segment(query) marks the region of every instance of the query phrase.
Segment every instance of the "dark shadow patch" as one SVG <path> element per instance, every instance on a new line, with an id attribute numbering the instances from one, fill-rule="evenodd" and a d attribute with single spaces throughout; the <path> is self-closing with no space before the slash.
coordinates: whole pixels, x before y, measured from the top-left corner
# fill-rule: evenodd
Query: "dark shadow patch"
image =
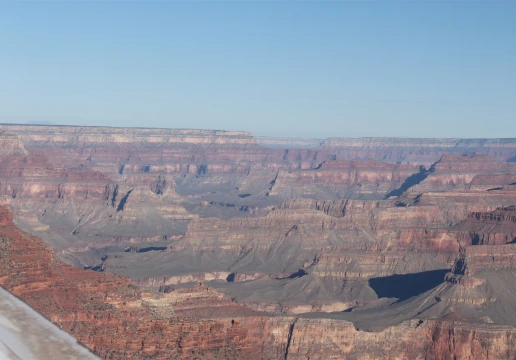
<path id="1" fill-rule="evenodd" d="M 303 276 L 308 274 L 305 270 L 301 269 L 300 269 L 296 272 L 291 274 L 288 278 L 289 279 L 299 278 Z"/>
<path id="2" fill-rule="evenodd" d="M 444 282 L 445 274 L 451 270 L 446 269 L 444 270 L 436 270 L 410 274 L 396 275 L 369 279 L 369 286 L 375 291 L 379 298 L 397 298 L 402 301 L 421 294 Z"/>
<path id="3" fill-rule="evenodd" d="M 206 175 L 208 170 L 207 165 L 199 165 L 197 173 L 197 176 L 204 176 Z"/>
<path id="4" fill-rule="evenodd" d="M 227 282 L 234 282 L 235 278 L 235 273 L 232 273 L 228 275 L 226 279 Z"/>
<path id="5" fill-rule="evenodd" d="M 239 194 L 238 196 L 241 198 L 246 198 L 252 195 L 253 194 L 247 193 L 245 194 Z"/>
<path id="6" fill-rule="evenodd" d="M 91 270 L 99 272 L 104 272 L 104 269 L 102 265 L 96 265 L 92 266 L 84 266 L 84 270 Z"/>
<path id="7" fill-rule="evenodd" d="M 421 166 L 419 172 L 411 175 L 404 182 L 400 187 L 390 192 L 385 195 L 385 199 L 386 199 L 392 196 L 399 196 L 405 192 L 405 191 L 414 186 L 420 183 L 424 180 L 426 179 L 429 174 L 430 171 L 427 171 L 425 167 Z"/>
<path id="8" fill-rule="evenodd" d="M 155 247 L 150 247 L 142 248 L 137 250 L 138 253 L 143 253 L 151 251 L 162 251 L 167 249 L 167 246 L 153 246 Z"/>
<path id="9" fill-rule="evenodd" d="M 115 205 L 116 200 L 118 193 L 118 185 L 119 184 L 115 185 L 115 187 L 113 191 L 111 203 L 112 207 L 116 206 Z"/>
<path id="10" fill-rule="evenodd" d="M 464 258 L 458 258 L 456 262 L 453 269 L 453 273 L 459 275 L 465 275 L 466 266 L 466 262 Z"/>
<path id="11" fill-rule="evenodd" d="M 231 207 L 233 208 L 237 205 L 228 203 L 220 202 L 211 201 L 210 203 L 209 201 L 209 205 L 219 206 L 226 207 Z"/>
<path id="12" fill-rule="evenodd" d="M 326 161 L 324 161 L 320 163 L 313 169 L 317 170 L 322 168 L 320 167 L 324 166 L 322 165 L 326 163 Z"/>
<path id="13" fill-rule="evenodd" d="M 270 183 L 270 185 L 269 189 L 272 190 L 272 188 L 275 184 L 278 176 L 279 174 L 279 172 L 278 172 L 275 177 Z"/>
<path id="14" fill-rule="evenodd" d="M 494 191 L 501 190 L 504 188 L 502 187 L 497 187 L 493 188 L 487 189 L 487 191 Z"/>
<path id="15" fill-rule="evenodd" d="M 474 234 L 474 236 L 472 238 L 472 245 L 479 245 L 480 243 L 480 238 L 479 234 Z"/>
<path id="16" fill-rule="evenodd" d="M 133 190 L 129 190 L 126 195 L 120 200 L 120 204 L 119 202 L 117 209 L 117 212 L 122 211 L 123 211 L 125 205 L 129 197 L 129 196 Z"/>
<path id="17" fill-rule="evenodd" d="M 512 156 L 514 157 L 508 159 L 507 162 L 516 163 L 516 156 Z"/>
<path id="18" fill-rule="evenodd" d="M 163 195 L 164 193 L 165 188 L 167 187 L 167 183 L 166 179 L 161 179 L 161 176 L 159 176 L 157 180 L 155 185 L 152 188 L 153 192 L 158 195 Z"/>

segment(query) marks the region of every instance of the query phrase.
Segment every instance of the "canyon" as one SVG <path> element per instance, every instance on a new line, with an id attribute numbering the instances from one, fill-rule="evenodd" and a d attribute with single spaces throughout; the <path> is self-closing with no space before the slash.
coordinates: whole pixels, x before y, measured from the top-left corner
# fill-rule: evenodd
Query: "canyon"
<path id="1" fill-rule="evenodd" d="M 20 125 L 0 125 L 0 285 L 75 338 L 98 357 L 109 359 L 244 359 L 516 359 L 516 181 L 516 139 L 454 139 L 342 138 L 316 139 L 258 138 L 249 133 L 232 131 Z"/>

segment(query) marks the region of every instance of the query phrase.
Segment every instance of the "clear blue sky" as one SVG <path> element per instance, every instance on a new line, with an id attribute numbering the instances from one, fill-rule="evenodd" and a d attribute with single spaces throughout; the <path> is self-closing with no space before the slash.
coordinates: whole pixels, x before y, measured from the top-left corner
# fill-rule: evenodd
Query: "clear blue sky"
<path id="1" fill-rule="evenodd" d="M 188 2 L 168 1 L 40 1 L 27 2 L 0 2 L 0 122 L 45 121 L 66 124 L 247 130 L 259 135 L 315 137 L 343 136 L 470 137 L 516 137 L 516 1 L 329 1 L 325 2 L 263 1 Z"/>

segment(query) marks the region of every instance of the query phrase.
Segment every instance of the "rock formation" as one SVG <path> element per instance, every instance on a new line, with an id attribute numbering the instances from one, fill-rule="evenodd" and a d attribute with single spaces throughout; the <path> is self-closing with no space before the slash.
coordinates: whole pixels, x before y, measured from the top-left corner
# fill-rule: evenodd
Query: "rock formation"
<path id="1" fill-rule="evenodd" d="M 329 139 L 325 140 L 257 139 L 245 132 L 94 127 L 3 125 L 0 134 L 0 176 L 1 232 L 0 283 L 103 358 L 307 359 L 376 358 L 500 359 L 516 357 L 514 303 L 516 221 L 516 165 L 511 161 L 516 155 L 516 139 Z"/>

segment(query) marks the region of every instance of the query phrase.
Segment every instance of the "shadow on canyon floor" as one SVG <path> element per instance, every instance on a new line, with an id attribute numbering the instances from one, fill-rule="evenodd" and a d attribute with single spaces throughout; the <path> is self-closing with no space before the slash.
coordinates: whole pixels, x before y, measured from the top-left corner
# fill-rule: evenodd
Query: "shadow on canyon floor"
<path id="1" fill-rule="evenodd" d="M 418 295 L 427 291 L 442 283 L 444 280 L 445 274 L 449 272 L 449 270 L 445 269 L 443 270 L 436 270 L 410 274 L 396 275 L 370 279 L 369 282 L 370 287 L 375 291 L 379 298 L 398 298 L 398 301 L 402 301 Z"/>

